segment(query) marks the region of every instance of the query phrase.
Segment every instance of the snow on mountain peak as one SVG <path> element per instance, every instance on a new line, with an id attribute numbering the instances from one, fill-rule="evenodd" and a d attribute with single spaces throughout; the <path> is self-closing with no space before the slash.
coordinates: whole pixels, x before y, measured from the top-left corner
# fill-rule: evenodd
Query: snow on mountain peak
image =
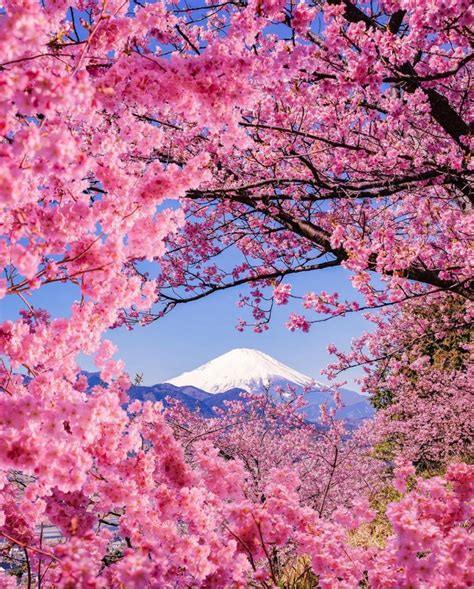
<path id="1" fill-rule="evenodd" d="M 176 386 L 185 386 L 190 385 L 211 393 L 221 393 L 237 387 L 249 392 L 260 392 L 265 386 L 289 383 L 301 387 L 313 384 L 315 380 L 299 372 L 278 361 L 270 356 L 258 350 L 246 348 L 236 348 L 191 371 L 182 374 L 166 381 Z"/>

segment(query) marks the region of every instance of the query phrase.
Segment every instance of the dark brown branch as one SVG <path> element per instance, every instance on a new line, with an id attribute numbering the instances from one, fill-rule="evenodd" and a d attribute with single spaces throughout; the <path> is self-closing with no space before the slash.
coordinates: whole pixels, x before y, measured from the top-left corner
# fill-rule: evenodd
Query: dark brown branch
<path id="1" fill-rule="evenodd" d="M 28 589 L 32 589 L 32 573 L 30 561 L 27 548 L 24 545 L 23 549 L 25 556 L 26 565 L 27 571 L 27 585 Z"/>
<path id="2" fill-rule="evenodd" d="M 322 250 L 322 253 L 326 253 L 334 255 L 339 264 L 349 257 L 347 253 L 343 248 L 336 249 L 332 248 L 330 244 L 329 235 L 322 229 L 309 222 L 291 215 L 282 211 L 269 215 L 297 234 L 309 240 Z M 457 281 L 441 279 L 438 271 L 420 267 L 421 266 L 412 265 L 403 272 L 405 278 L 454 292 L 463 296 L 471 300 L 474 298 L 473 291 L 473 284 L 467 284 L 460 286 Z M 377 255 L 373 254 L 369 259 L 368 270 L 376 272 L 381 272 L 377 267 Z M 394 276 L 395 272 L 382 270 L 382 273 L 388 276 Z M 236 198 L 241 202 L 245 202 L 251 206 L 251 200 Z"/>
<path id="3" fill-rule="evenodd" d="M 71 54 L 53 53 L 43 53 L 32 56 L 29 56 L 1 63 L 0 66 L 0 71 L 7 66 L 15 64 L 33 60 L 44 57 L 75 57 Z"/>
<path id="4" fill-rule="evenodd" d="M 172 128 L 178 130 L 182 131 L 182 128 L 174 124 L 160 120 L 150 116 L 145 115 L 141 115 L 137 113 L 132 113 L 136 118 L 142 121 L 146 122 L 155 123 Z"/>
<path id="5" fill-rule="evenodd" d="M 434 180 L 443 176 L 443 185 L 454 185 L 474 206 L 474 195 L 468 179 L 474 172 L 467 170 L 461 173 L 442 169 L 426 171 L 411 175 L 394 177 L 387 181 L 366 183 L 340 183 L 340 187 L 330 185 L 321 179 L 319 172 L 308 159 L 299 155 L 300 159 L 312 173 L 314 180 L 294 179 L 270 179 L 255 183 L 233 187 L 197 190 L 191 190 L 185 195 L 192 200 L 207 199 L 233 199 L 237 195 L 244 195 L 254 202 L 267 200 L 271 201 L 298 200 L 305 202 L 311 202 L 340 199 L 371 199 L 382 198 L 393 195 L 408 189 L 411 184 L 422 181 Z M 269 186 L 284 186 L 293 184 L 299 184 L 313 187 L 319 189 L 327 190 L 327 192 L 307 193 L 296 199 L 292 195 L 282 194 L 269 195 L 247 194 L 251 189 Z"/>
<path id="6" fill-rule="evenodd" d="M 450 104 L 446 97 L 433 88 L 423 88 L 417 79 L 417 75 L 413 65 L 409 63 L 405 63 L 398 71 L 410 77 L 410 81 L 402 85 L 407 92 L 412 93 L 417 89 L 421 88 L 427 96 L 431 107 L 431 113 L 434 119 L 455 142 L 467 150 L 460 139 L 462 136 L 469 135 L 471 131 L 470 125 L 468 125 Z M 328 0 L 328 4 L 337 5 L 343 4 L 345 7 L 344 17 L 349 22 L 364 22 L 367 28 L 372 27 L 379 27 L 378 23 L 367 15 L 348 0 Z"/>
<path id="7" fill-rule="evenodd" d="M 461 136 L 469 136 L 471 129 L 451 106 L 446 98 L 435 90 L 431 88 L 424 90 L 428 97 L 430 104 L 433 117 L 447 133 L 449 135 L 459 144 L 464 147 L 460 140 Z"/>
<path id="8" fill-rule="evenodd" d="M 458 65 L 454 68 L 450 70 L 443 72 L 438 73 L 424 76 L 419 76 L 415 73 L 410 75 L 398 76 L 390 76 L 383 79 L 384 82 L 389 83 L 413 82 L 418 83 L 423 82 L 440 80 L 454 75 L 474 58 L 474 53 L 467 56 L 459 61 Z"/>
<path id="9" fill-rule="evenodd" d="M 186 303 L 202 299 L 216 292 L 229 289 L 249 283 L 280 278 L 289 275 L 316 270 L 320 270 L 340 265 L 340 260 L 331 260 L 316 264 L 312 264 L 308 266 L 301 266 L 294 268 L 290 268 L 253 276 L 249 276 L 234 281 L 230 283 L 220 284 L 215 285 L 200 293 L 184 298 L 173 297 L 162 292 L 161 298 L 168 301 L 168 310 L 179 304 Z"/>
<path id="10" fill-rule="evenodd" d="M 391 33 L 395 34 L 398 33 L 406 13 L 406 11 L 400 9 L 395 12 L 391 17 L 388 24 L 388 29 Z"/>
<path id="11" fill-rule="evenodd" d="M 272 130 L 303 137 L 320 141 L 333 147 L 342 148 L 357 151 L 364 151 L 373 155 L 374 152 L 365 147 L 352 145 L 342 142 L 334 141 L 324 137 L 310 133 L 293 130 L 282 127 L 257 123 L 239 122 L 240 126 L 259 129 Z"/>
<path id="12" fill-rule="evenodd" d="M 358 8 L 348 0 L 328 0 L 328 4 L 333 5 L 341 5 L 341 4 L 345 6 L 344 17 L 346 20 L 353 23 L 364 22 L 368 28 L 376 25 L 376 22 L 365 14 L 363 11 Z"/>
<path id="13" fill-rule="evenodd" d="M 179 26 L 180 25 L 176 25 L 176 29 L 180 35 L 184 38 L 189 45 L 195 52 L 196 54 L 200 55 L 200 51 L 199 50 L 196 46 L 189 38 Z"/>
<path id="14" fill-rule="evenodd" d="M 245 185 L 234 187 L 211 189 L 207 189 L 202 191 L 196 190 L 190 190 L 186 196 L 192 199 L 201 198 L 222 197 L 223 194 L 228 193 L 247 193 L 248 190 L 268 186 L 281 186 L 295 184 L 310 184 L 309 180 L 298 178 L 273 178 Z"/>

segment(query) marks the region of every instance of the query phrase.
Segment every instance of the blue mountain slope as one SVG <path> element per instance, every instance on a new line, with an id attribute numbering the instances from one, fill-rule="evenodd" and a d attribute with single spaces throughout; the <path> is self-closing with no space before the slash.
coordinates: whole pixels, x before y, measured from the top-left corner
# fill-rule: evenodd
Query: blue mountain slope
<path id="1" fill-rule="evenodd" d="M 217 393 L 212 395 L 203 402 L 211 409 L 214 407 L 225 408 L 225 401 L 233 401 L 242 400 L 240 394 L 243 392 L 242 389 L 234 388 L 222 393 Z"/>
<path id="2" fill-rule="evenodd" d="M 370 418 L 374 414 L 374 410 L 370 403 L 369 398 L 348 389 L 341 389 L 340 392 L 344 406 L 338 411 L 337 416 L 343 419 L 352 420 L 350 421 Z M 319 419 L 320 411 L 319 406 L 326 401 L 330 408 L 335 406 L 335 402 L 330 392 L 312 391 L 304 395 L 309 405 L 302 409 L 307 415 L 308 421 L 315 421 Z"/>
<path id="3" fill-rule="evenodd" d="M 162 401 L 166 404 L 166 397 L 171 397 L 178 400 L 184 404 L 188 409 L 193 410 L 199 409 L 202 415 L 209 418 L 215 414 L 210 407 L 205 404 L 204 400 L 213 396 L 192 386 L 178 387 L 167 383 L 151 385 L 152 386 L 138 385 L 132 385 L 129 391 L 130 398 L 145 401 L 154 401 L 152 402 Z M 99 373 L 92 373 L 83 371 L 87 379 L 90 388 L 103 383 L 100 378 Z"/>
<path id="4" fill-rule="evenodd" d="M 133 385 L 130 390 L 129 393 L 132 399 L 136 399 L 144 401 L 163 401 L 166 405 L 166 398 L 170 397 L 183 403 L 189 410 L 199 410 L 202 415 L 206 417 L 210 417 L 215 413 L 201 400 L 190 396 L 182 391 L 177 387 L 172 387 L 172 385 L 167 385 L 163 387 L 160 385 L 154 385 L 149 387 Z"/>
<path id="5" fill-rule="evenodd" d="M 224 392 L 212 394 L 193 386 L 178 386 L 168 383 L 160 383 L 151 386 L 139 385 L 132 385 L 129 392 L 131 398 L 144 401 L 148 400 L 154 402 L 161 401 L 166 404 L 166 397 L 170 397 L 181 402 L 190 410 L 198 410 L 205 417 L 215 416 L 214 407 L 225 408 L 226 401 L 235 401 L 241 399 L 240 394 L 244 391 L 239 388 L 233 388 Z M 338 413 L 338 417 L 345 419 L 352 423 L 356 423 L 371 417 L 374 412 L 368 398 L 348 389 L 341 389 L 341 395 L 345 406 Z M 305 394 L 308 404 L 302 409 L 308 420 L 313 422 L 318 421 L 320 414 L 320 404 L 327 402 L 330 408 L 335 406 L 331 393 L 323 390 L 315 390 Z M 90 388 L 101 383 L 99 373 L 91 373 L 85 372 Z M 280 397 L 275 393 L 274 397 L 277 401 Z M 302 388 L 297 391 L 303 393 Z"/>
<path id="6" fill-rule="evenodd" d="M 352 421 L 368 419 L 374 415 L 375 411 L 368 401 L 363 401 L 342 408 L 338 413 L 338 417 Z"/>
<path id="7" fill-rule="evenodd" d="M 343 388 L 341 394 L 345 406 L 338 413 L 338 417 L 352 421 L 367 419 L 373 415 L 374 411 L 368 399 L 359 394 Z M 334 407 L 335 403 L 330 393 L 318 391 L 313 391 L 304 395 L 309 404 L 301 410 L 306 414 L 308 421 L 318 421 L 320 414 L 320 405 L 327 402 L 330 407 Z M 235 388 L 225 392 L 212 395 L 205 400 L 205 404 L 210 408 L 216 407 L 225 408 L 225 401 L 231 401 L 240 400 L 241 389 Z M 274 397 L 277 401 L 281 398 L 275 394 Z"/>

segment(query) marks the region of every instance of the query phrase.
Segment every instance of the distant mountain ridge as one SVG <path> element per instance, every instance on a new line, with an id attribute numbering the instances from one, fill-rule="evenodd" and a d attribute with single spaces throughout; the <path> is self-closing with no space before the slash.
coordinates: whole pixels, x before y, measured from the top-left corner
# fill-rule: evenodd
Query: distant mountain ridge
<path id="1" fill-rule="evenodd" d="M 251 392 L 260 393 L 280 386 L 284 388 L 291 386 L 299 393 L 303 393 L 309 404 L 303 409 L 309 421 L 318 421 L 320 416 L 320 404 L 327 402 L 330 407 L 335 405 L 332 395 L 327 386 L 285 365 L 266 354 L 257 350 L 242 348 L 230 351 L 191 371 L 184 373 L 165 382 L 149 386 L 141 385 L 133 385 L 129 392 L 132 399 L 166 402 L 167 397 L 179 400 L 190 410 L 199 410 L 204 417 L 211 417 L 215 415 L 214 407 L 225 408 L 225 401 L 238 400 L 242 392 Z M 368 398 L 348 389 L 340 389 L 341 395 L 345 406 L 338 412 L 338 416 L 355 424 L 374 415 Z M 99 373 L 85 373 L 91 387 L 100 382 Z M 277 402 L 279 397 L 275 395 Z"/>

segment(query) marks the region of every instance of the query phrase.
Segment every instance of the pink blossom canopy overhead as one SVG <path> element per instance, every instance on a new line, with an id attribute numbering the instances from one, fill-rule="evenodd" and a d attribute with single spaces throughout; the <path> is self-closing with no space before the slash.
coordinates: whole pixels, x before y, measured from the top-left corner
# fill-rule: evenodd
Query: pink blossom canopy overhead
<path id="1" fill-rule="evenodd" d="M 472 467 L 465 464 L 469 386 L 464 354 L 450 372 L 434 365 L 420 340 L 446 341 L 446 334 L 472 324 L 472 207 L 470 143 L 472 8 L 466 0 L 411 0 L 286 2 L 270 0 L 196 4 L 114 0 L 5 0 L 0 11 L 0 100 L 1 296 L 19 297 L 24 307 L 20 315 L 0 324 L 0 549 L 12 566 L 21 563 L 20 586 L 39 588 L 276 587 L 286 566 L 304 564 L 321 587 L 471 587 L 473 542 L 466 522 L 471 515 Z M 301 295 L 303 312 L 290 314 L 288 328 L 308 331 L 316 313 L 335 317 L 364 308 L 389 308 L 376 318 L 377 336 L 363 335 L 348 355 L 336 351 L 339 363 L 328 370 L 389 359 L 388 383 L 400 389 L 399 398 L 368 427 L 349 439 L 336 415 L 326 412 L 320 429 L 308 427 L 290 405 L 268 407 L 267 424 L 257 398 L 215 419 L 229 436 L 208 432 L 200 416 L 129 400 L 130 381 L 105 334 L 110 327 L 148 323 L 178 305 L 235 286 L 247 286 L 240 305 L 251 307 L 255 330 L 266 329 L 274 306 Z M 388 504 L 385 515 L 390 530 L 383 548 L 353 543 L 352 531 L 375 520 L 371 494 L 386 472 L 369 450 L 377 435 L 403 437 L 392 483 L 400 500 Z M 342 265 L 365 302 L 342 301 L 336 292 L 294 293 L 287 276 Z M 36 291 L 71 283 L 78 293 L 67 317 L 53 317 L 33 304 Z M 422 455 L 443 464 L 443 476 L 417 480 L 411 462 Z M 93 355 L 102 381 L 91 389 L 76 363 L 80 354 Z M 440 320 L 419 316 L 418 301 L 444 310 Z M 61 542 L 48 543 L 42 535 L 45 521 L 61 530 Z M 17 587 L 16 579 L 1 565 L 0 587 Z M 418 397 L 430 418 L 423 428 L 417 410 Z M 380 363 L 365 384 L 372 391 L 380 374 Z M 226 266 L 227 249 L 240 261 Z M 254 420 L 236 424 L 247 410 Z M 410 370 L 419 372 L 416 388 Z M 435 389 L 439 400 L 425 399 Z M 404 348 L 391 348 L 395 337 Z M 408 440 L 411 427 L 419 434 Z"/>

